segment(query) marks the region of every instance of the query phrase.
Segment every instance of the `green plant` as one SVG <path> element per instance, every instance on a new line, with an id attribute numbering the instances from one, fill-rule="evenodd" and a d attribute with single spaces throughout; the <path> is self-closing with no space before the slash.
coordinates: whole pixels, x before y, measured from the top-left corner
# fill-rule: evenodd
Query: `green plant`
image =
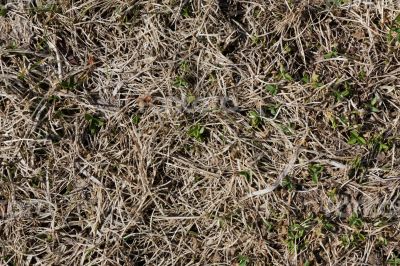
<path id="1" fill-rule="evenodd" d="M 246 180 L 250 182 L 252 179 L 252 175 L 253 175 L 251 171 L 240 171 L 239 174 L 240 175 L 246 178 Z"/>
<path id="2" fill-rule="evenodd" d="M 11 50 L 19 48 L 18 47 L 18 43 L 14 41 L 10 41 L 12 42 L 10 43 L 6 46 L 6 49 L 11 49 Z"/>
<path id="3" fill-rule="evenodd" d="M 388 42 L 391 43 L 394 41 L 400 42 L 400 13 L 393 21 L 389 31 L 388 34 Z"/>
<path id="4" fill-rule="evenodd" d="M 392 146 L 392 144 L 390 140 L 385 139 L 382 135 L 378 134 L 371 139 L 370 143 L 372 146 L 373 151 L 381 152 L 385 152 L 389 150 Z"/>
<path id="5" fill-rule="evenodd" d="M 311 218 L 299 223 L 291 223 L 288 228 L 288 232 L 287 239 L 288 249 L 292 252 L 297 252 L 301 247 L 300 243 L 302 242 L 305 235 L 308 227 L 309 227 L 309 222 Z"/>
<path id="6" fill-rule="evenodd" d="M 289 238 L 294 239 L 298 239 L 302 238 L 305 234 L 306 231 L 304 230 L 306 229 L 304 225 L 302 224 L 294 223 L 289 226 L 288 235 Z"/>
<path id="7" fill-rule="evenodd" d="M 74 76 L 72 76 L 68 78 L 61 81 L 59 84 L 62 89 L 71 90 L 72 90 L 78 85 L 75 81 L 75 80 Z"/>
<path id="8" fill-rule="evenodd" d="M 140 116 L 136 114 L 137 115 L 133 115 L 131 119 L 131 120 L 134 125 L 138 125 L 140 121 Z"/>
<path id="9" fill-rule="evenodd" d="M 251 38 L 252 43 L 256 45 L 260 43 L 260 37 L 257 35 L 251 35 L 250 39 Z"/>
<path id="10" fill-rule="evenodd" d="M 189 84 L 182 76 L 178 76 L 175 78 L 174 85 L 174 86 L 178 87 L 187 88 Z"/>
<path id="11" fill-rule="evenodd" d="M 378 246 L 387 246 L 388 242 L 387 239 L 381 236 L 377 239 L 378 243 L 377 241 Z"/>
<path id="12" fill-rule="evenodd" d="M 282 65 L 281 64 L 279 74 L 280 78 L 288 81 L 293 81 L 293 80 L 292 76 L 288 73 Z"/>
<path id="13" fill-rule="evenodd" d="M 274 223 L 267 221 L 263 219 L 263 222 L 268 232 L 272 232 L 274 229 Z"/>
<path id="14" fill-rule="evenodd" d="M 187 104 L 189 105 L 193 103 L 194 101 L 195 103 L 196 98 L 197 97 L 191 94 L 189 94 L 186 99 Z"/>
<path id="15" fill-rule="evenodd" d="M 400 28 L 396 27 L 392 27 L 389 31 L 388 35 L 388 39 L 387 37 L 389 43 L 392 43 L 394 41 L 400 42 Z"/>
<path id="16" fill-rule="evenodd" d="M 324 169 L 324 167 L 322 165 L 318 164 L 313 164 L 309 166 L 309 175 L 311 176 L 312 180 L 315 184 L 318 183 L 319 178 L 321 175 Z"/>
<path id="17" fill-rule="evenodd" d="M 96 134 L 101 128 L 105 123 L 104 120 L 96 116 L 89 114 L 85 114 L 85 118 L 89 123 L 89 130 L 92 135 Z"/>
<path id="18" fill-rule="evenodd" d="M 286 54 L 290 53 L 292 50 L 288 43 L 286 43 L 283 50 L 283 53 Z"/>
<path id="19" fill-rule="evenodd" d="M 285 177 L 282 181 L 282 186 L 290 191 L 293 191 L 295 188 L 295 186 L 292 181 L 291 178 L 287 177 Z"/>
<path id="20" fill-rule="evenodd" d="M 361 218 L 355 213 L 354 213 L 349 217 L 348 222 L 351 227 L 357 228 L 361 228 L 363 226 L 363 222 Z"/>
<path id="21" fill-rule="evenodd" d="M 337 199 L 337 189 L 335 188 L 333 188 L 327 191 L 327 195 L 330 199 L 331 200 L 335 202 Z"/>
<path id="22" fill-rule="evenodd" d="M 308 74 L 304 74 L 301 80 L 305 84 L 311 84 L 312 87 L 315 88 L 321 87 L 323 85 L 319 80 L 319 75 L 314 73 L 311 76 L 311 78 Z"/>
<path id="23" fill-rule="evenodd" d="M 348 2 L 350 0 L 328 0 L 327 2 L 329 6 L 336 7 L 338 7 L 343 4 Z"/>
<path id="24" fill-rule="evenodd" d="M 336 57 L 337 57 L 338 53 L 337 53 L 336 49 L 331 49 L 333 50 L 329 52 L 324 55 L 324 59 L 330 59 Z"/>
<path id="25" fill-rule="evenodd" d="M 255 128 L 260 126 L 261 125 L 261 121 L 262 121 L 260 116 L 258 112 L 256 111 L 249 111 L 248 115 L 250 119 L 250 125 Z"/>
<path id="26" fill-rule="evenodd" d="M 6 7 L 4 5 L 0 5 L 0 16 L 5 17 L 7 15 L 8 11 Z"/>
<path id="27" fill-rule="evenodd" d="M 328 231 L 331 231 L 335 229 L 335 226 L 324 217 L 320 217 L 322 218 L 319 218 L 319 222 L 322 226 L 322 228 Z"/>
<path id="28" fill-rule="evenodd" d="M 380 152 L 384 152 L 388 151 L 390 147 L 389 144 L 384 143 L 383 141 L 379 141 L 378 146 L 378 151 Z"/>
<path id="29" fill-rule="evenodd" d="M 52 95 L 48 97 L 48 102 L 51 103 L 55 103 L 60 101 L 60 97 L 55 95 Z"/>
<path id="30" fill-rule="evenodd" d="M 348 140 L 348 144 L 354 145 L 355 144 L 365 145 L 367 143 L 364 137 L 356 130 L 352 130 L 350 133 L 350 136 Z"/>
<path id="31" fill-rule="evenodd" d="M 364 79 L 365 81 L 366 77 L 367 74 L 364 70 L 360 70 L 359 74 L 358 75 L 359 79 L 363 81 Z"/>
<path id="32" fill-rule="evenodd" d="M 205 127 L 199 124 L 194 124 L 196 125 L 191 126 L 188 131 L 189 136 L 190 136 L 199 141 L 203 141 L 205 137 Z"/>
<path id="33" fill-rule="evenodd" d="M 351 95 L 351 89 L 350 85 L 346 82 L 344 84 L 344 89 L 342 90 L 338 90 L 333 93 L 333 94 L 335 98 L 336 102 L 339 102 L 343 100 Z"/>
<path id="34" fill-rule="evenodd" d="M 394 257 L 388 260 L 388 264 L 394 266 L 399 266 L 400 264 L 400 258 L 396 257 Z"/>
<path id="35" fill-rule="evenodd" d="M 181 15 L 185 18 L 189 18 L 190 16 L 190 9 L 188 5 L 184 7 L 183 7 L 181 11 Z"/>
<path id="36" fill-rule="evenodd" d="M 37 13 L 38 14 L 50 12 L 48 13 L 59 13 L 61 9 L 60 9 L 58 5 L 54 4 L 45 4 L 47 5 L 42 5 L 34 7 L 30 9 L 31 13 L 33 14 Z"/>
<path id="37" fill-rule="evenodd" d="M 293 128 L 291 123 L 286 124 L 288 125 L 280 125 L 280 127 L 282 131 L 285 135 L 293 135 L 294 131 L 294 128 Z"/>
<path id="38" fill-rule="evenodd" d="M 188 62 L 184 60 L 184 61 L 181 62 L 179 66 L 180 71 L 184 74 L 188 72 L 190 67 L 189 68 L 189 64 Z"/>
<path id="39" fill-rule="evenodd" d="M 328 117 L 331 124 L 332 129 L 334 129 L 334 130 L 338 128 L 338 124 L 336 119 L 335 116 L 331 115 Z"/>
<path id="40" fill-rule="evenodd" d="M 349 234 L 342 235 L 340 239 L 342 244 L 345 248 L 353 247 L 358 245 L 366 240 L 366 236 L 363 234 L 359 232 L 355 232 L 355 233 L 349 235 Z"/>
<path id="41" fill-rule="evenodd" d="M 275 96 L 278 92 L 278 86 L 275 84 L 270 84 L 266 85 L 265 89 L 272 95 Z"/>
<path id="42" fill-rule="evenodd" d="M 376 96 L 372 99 L 371 100 L 369 104 L 367 104 L 367 106 L 370 110 L 372 112 L 379 112 L 379 108 L 378 110 L 377 105 L 379 99 L 380 98 Z"/>
<path id="43" fill-rule="evenodd" d="M 250 261 L 250 260 L 247 256 L 241 255 L 238 257 L 239 262 L 239 266 L 247 266 Z"/>
<path id="44" fill-rule="evenodd" d="M 317 88 L 322 86 L 322 82 L 321 84 L 319 80 L 319 75 L 318 75 L 314 73 L 313 73 L 311 77 L 311 84 L 313 88 Z"/>
<path id="45" fill-rule="evenodd" d="M 269 104 L 263 107 L 263 112 L 265 112 L 267 116 L 269 116 L 273 117 L 277 115 L 279 107 L 280 107 L 279 104 Z"/>
<path id="46" fill-rule="evenodd" d="M 350 126 L 350 122 L 348 118 L 343 115 L 339 117 L 339 121 L 343 127 L 348 127 Z"/>

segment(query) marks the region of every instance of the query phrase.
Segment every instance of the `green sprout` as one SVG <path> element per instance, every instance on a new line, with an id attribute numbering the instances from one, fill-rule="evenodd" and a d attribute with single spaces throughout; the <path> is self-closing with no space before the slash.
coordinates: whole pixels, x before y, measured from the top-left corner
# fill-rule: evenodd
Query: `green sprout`
<path id="1" fill-rule="evenodd" d="M 186 88 L 190 85 L 188 83 L 183 77 L 179 76 L 177 77 L 176 78 L 174 82 L 174 85 L 177 87 Z"/>
<path id="2" fill-rule="evenodd" d="M 199 124 L 194 124 L 196 125 L 191 126 L 188 131 L 189 136 L 190 136 L 199 141 L 203 141 L 205 137 L 205 127 Z"/>
<path id="3" fill-rule="evenodd" d="M 131 119 L 131 120 L 134 125 L 138 125 L 140 121 L 140 116 L 136 114 L 137 115 L 133 115 Z"/>
<path id="4" fill-rule="evenodd" d="M 357 144 L 361 145 L 365 145 L 367 143 L 364 137 L 362 135 L 361 136 L 357 130 L 352 130 L 350 133 L 350 138 L 349 136 L 348 144 L 353 145 Z"/>
<path id="5" fill-rule="evenodd" d="M 333 50 L 329 52 L 324 55 L 324 59 L 329 59 L 337 57 L 338 54 L 336 50 L 334 48 Z"/>
<path id="6" fill-rule="evenodd" d="M 278 92 L 278 86 L 275 84 L 270 84 L 266 85 L 265 89 L 272 95 L 275 96 Z"/>
<path id="7" fill-rule="evenodd" d="M 346 82 L 345 81 L 344 88 L 345 86 L 344 90 L 339 91 L 335 91 L 333 94 L 335 98 L 336 102 L 339 102 L 343 100 L 349 96 L 351 95 L 351 90 L 350 85 Z"/>
<path id="8" fill-rule="evenodd" d="M 252 127 L 259 127 L 261 123 L 261 121 L 262 121 L 260 116 L 258 112 L 256 111 L 249 111 L 248 115 L 250 118 L 250 123 Z"/>
<path id="9" fill-rule="evenodd" d="M 89 129 L 91 134 L 93 135 L 97 133 L 105 123 L 102 119 L 96 116 L 89 114 L 85 114 L 85 118 L 89 123 Z"/>
<path id="10" fill-rule="evenodd" d="M 355 213 L 353 213 L 349 218 L 349 220 L 348 221 L 350 226 L 356 228 L 361 228 L 363 226 L 363 222 L 361 218 Z"/>
<path id="11" fill-rule="evenodd" d="M 309 175 L 311 176 L 312 180 L 315 184 L 318 183 L 319 178 L 321 175 L 324 169 L 324 167 L 322 165 L 318 164 L 311 164 L 309 168 Z"/>
<path id="12" fill-rule="evenodd" d="M 250 261 L 250 259 L 246 256 L 240 255 L 238 258 L 239 262 L 239 266 L 247 266 Z"/>

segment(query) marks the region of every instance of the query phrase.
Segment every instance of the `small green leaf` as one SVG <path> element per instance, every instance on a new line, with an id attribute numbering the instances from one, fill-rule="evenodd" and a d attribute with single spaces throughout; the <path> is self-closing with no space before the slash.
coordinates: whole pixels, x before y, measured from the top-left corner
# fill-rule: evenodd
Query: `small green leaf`
<path id="1" fill-rule="evenodd" d="M 327 53 L 324 55 L 324 59 L 330 59 L 336 57 L 337 57 L 337 51 L 333 50 L 332 51 Z"/>
<path id="2" fill-rule="evenodd" d="M 189 104 L 189 105 L 193 103 L 196 99 L 197 98 L 193 95 L 189 95 L 187 98 L 187 104 Z"/>
<path id="3" fill-rule="evenodd" d="M 318 164 L 311 164 L 309 168 L 309 173 L 311 177 L 313 182 L 316 184 L 318 183 L 319 178 L 321 175 L 324 169 L 324 167 L 322 165 Z"/>
<path id="4" fill-rule="evenodd" d="M 8 11 L 6 7 L 4 5 L 0 5 L 0 16 L 5 17 L 7 15 Z"/>
<path id="5" fill-rule="evenodd" d="M 61 81 L 60 83 L 60 87 L 67 90 L 70 90 L 76 87 L 77 83 L 75 81 L 74 77 L 72 76 L 66 79 Z"/>
<path id="6" fill-rule="evenodd" d="M 249 111 L 248 116 L 249 114 L 250 119 L 250 123 L 252 127 L 256 127 L 260 126 L 261 122 L 261 118 L 259 114 L 257 113 L 259 112 L 253 111 Z"/>
<path id="7" fill-rule="evenodd" d="M 281 78 L 286 80 L 289 81 L 293 81 L 293 80 L 292 76 L 288 73 L 287 73 L 285 69 L 281 64 L 280 69 L 280 76 Z"/>
<path id="8" fill-rule="evenodd" d="M 252 178 L 252 172 L 250 171 L 240 171 L 239 174 L 244 177 L 246 178 L 246 180 L 250 182 Z"/>
<path id="9" fill-rule="evenodd" d="M 346 81 L 344 87 L 345 87 L 344 90 L 339 91 L 335 91 L 334 94 L 334 96 L 337 102 L 341 101 L 347 97 L 350 96 L 351 92 L 351 90 L 350 86 Z"/>
<path id="10" fill-rule="evenodd" d="M 196 125 L 191 126 L 188 131 L 189 136 L 193 137 L 194 138 L 199 141 L 203 141 L 205 136 L 204 137 L 205 129 L 202 125 L 198 124 L 194 124 Z"/>
<path id="11" fill-rule="evenodd" d="M 349 218 L 349 225 L 352 227 L 357 228 L 361 228 L 363 226 L 363 222 L 359 216 L 355 213 L 353 213 Z"/>
<path id="12" fill-rule="evenodd" d="M 131 119 L 132 119 L 132 123 L 135 125 L 138 125 L 140 121 L 140 116 L 138 115 L 133 115 Z"/>
<path id="13" fill-rule="evenodd" d="M 278 86 L 274 84 L 268 84 L 267 86 L 266 84 L 266 89 L 271 95 L 275 96 L 278 92 Z"/>
<path id="14" fill-rule="evenodd" d="M 389 265 L 395 266 L 399 266 L 400 264 L 400 258 L 392 258 L 394 259 L 389 259 L 388 262 Z"/>
<path id="15" fill-rule="evenodd" d="M 246 256 L 240 255 L 238 259 L 239 259 L 239 266 L 247 266 L 247 265 L 250 261 L 248 257 Z"/>
<path id="16" fill-rule="evenodd" d="M 179 76 L 177 77 L 176 78 L 174 82 L 174 85 L 177 87 L 187 88 L 189 84 L 188 83 L 183 77 Z"/>
<path id="17" fill-rule="evenodd" d="M 190 11 L 189 6 L 185 6 L 182 10 L 181 13 L 184 18 L 189 18 L 190 16 Z"/>
<path id="18" fill-rule="evenodd" d="M 189 63 L 187 61 L 183 61 L 181 62 L 179 67 L 181 72 L 185 73 L 188 72 L 189 68 Z"/>
<path id="19" fill-rule="evenodd" d="M 379 151 L 382 152 L 382 151 L 385 152 L 389 149 L 389 146 L 387 144 L 383 143 L 379 143 Z"/>
<path id="20" fill-rule="evenodd" d="M 350 138 L 349 136 L 348 144 L 354 145 L 355 144 L 365 145 L 366 144 L 366 140 L 359 134 L 357 130 L 352 130 L 350 133 Z"/>
<path id="21" fill-rule="evenodd" d="M 277 115 L 279 107 L 279 104 L 270 104 L 268 105 L 267 105 L 263 107 L 263 111 L 266 112 L 266 115 L 271 116 L 273 117 Z"/>
<path id="22" fill-rule="evenodd" d="M 365 80 L 366 76 L 366 72 L 363 70 L 361 70 L 358 75 L 360 80 Z"/>
<path id="23" fill-rule="evenodd" d="M 295 187 L 290 178 L 291 177 L 285 177 L 282 181 L 282 186 L 286 188 L 290 191 L 293 191 Z"/>
<path id="24" fill-rule="evenodd" d="M 302 82 L 306 84 L 310 83 L 310 78 L 308 74 L 304 74 L 301 80 L 304 81 Z"/>
<path id="25" fill-rule="evenodd" d="M 96 134 L 101 128 L 105 123 L 103 120 L 97 117 L 90 114 L 85 114 L 85 121 L 86 119 L 89 123 L 89 130 L 92 135 Z"/>

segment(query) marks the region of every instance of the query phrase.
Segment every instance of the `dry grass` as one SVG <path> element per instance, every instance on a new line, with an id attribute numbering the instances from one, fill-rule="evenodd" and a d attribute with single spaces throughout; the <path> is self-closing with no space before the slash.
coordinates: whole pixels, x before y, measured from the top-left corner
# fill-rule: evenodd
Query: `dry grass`
<path id="1" fill-rule="evenodd" d="M 365 265 L 400 265 L 400 85 L 400 7 L 378 0 L 369 5 L 312 0 L 305 1 L 175 0 L 127 0 L 57 1 L 53 4 L 20 0 L 1 7 L 0 18 L 0 265 Z"/>

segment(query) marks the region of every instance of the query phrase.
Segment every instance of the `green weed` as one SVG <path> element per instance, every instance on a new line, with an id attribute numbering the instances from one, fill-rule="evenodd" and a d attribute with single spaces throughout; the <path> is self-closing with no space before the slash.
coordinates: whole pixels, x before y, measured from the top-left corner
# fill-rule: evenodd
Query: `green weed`
<path id="1" fill-rule="evenodd" d="M 348 221 L 349 225 L 354 228 L 361 228 L 363 226 L 363 222 L 361 218 L 355 213 L 354 213 L 349 217 Z"/>
<path id="2" fill-rule="evenodd" d="M 357 144 L 362 145 L 368 144 L 367 143 L 367 142 L 363 136 L 356 130 L 355 129 L 350 132 L 350 136 L 348 140 L 348 144 L 353 145 Z"/>
<path id="3" fill-rule="evenodd" d="M 105 123 L 105 121 L 99 117 L 89 114 L 85 114 L 85 118 L 89 123 L 89 130 L 92 135 L 96 134 L 101 128 Z"/>
<path id="4" fill-rule="evenodd" d="M 318 164 L 313 164 L 309 166 L 309 174 L 311 177 L 313 182 L 316 184 L 318 183 L 319 178 L 321 175 L 324 169 L 324 167 L 322 165 Z"/>
<path id="5" fill-rule="evenodd" d="M 272 95 L 275 96 L 278 92 L 278 86 L 274 84 L 267 84 L 265 88 L 267 91 L 268 92 Z"/>
<path id="6" fill-rule="evenodd" d="M 241 255 L 238 257 L 239 265 L 240 266 L 247 266 L 250 261 L 250 260 L 247 256 Z"/>
<path id="7" fill-rule="evenodd" d="M 0 5 L 0 16 L 5 17 L 7 15 L 8 11 L 6 7 L 4 5 Z"/>
<path id="8" fill-rule="evenodd" d="M 140 121 L 141 117 L 140 119 L 140 115 L 136 115 L 138 114 L 134 115 L 131 117 L 131 120 L 134 125 L 138 125 Z"/>
<path id="9" fill-rule="evenodd" d="M 324 59 L 329 59 L 337 57 L 338 54 L 336 50 L 334 48 L 333 50 L 329 52 L 324 55 Z"/>
<path id="10" fill-rule="evenodd" d="M 350 85 L 346 82 L 344 84 L 344 89 L 342 90 L 335 91 L 333 94 L 335 98 L 336 102 L 339 102 L 343 100 L 351 95 L 351 89 Z"/>
<path id="11" fill-rule="evenodd" d="M 249 111 L 248 115 L 250 119 L 250 125 L 255 128 L 256 128 L 260 126 L 262 121 L 260 116 L 258 112 L 256 111 Z"/>
<path id="12" fill-rule="evenodd" d="M 205 127 L 199 124 L 194 124 L 196 125 L 191 126 L 188 131 L 189 136 L 194 138 L 195 139 L 199 141 L 203 141 L 205 137 Z"/>

